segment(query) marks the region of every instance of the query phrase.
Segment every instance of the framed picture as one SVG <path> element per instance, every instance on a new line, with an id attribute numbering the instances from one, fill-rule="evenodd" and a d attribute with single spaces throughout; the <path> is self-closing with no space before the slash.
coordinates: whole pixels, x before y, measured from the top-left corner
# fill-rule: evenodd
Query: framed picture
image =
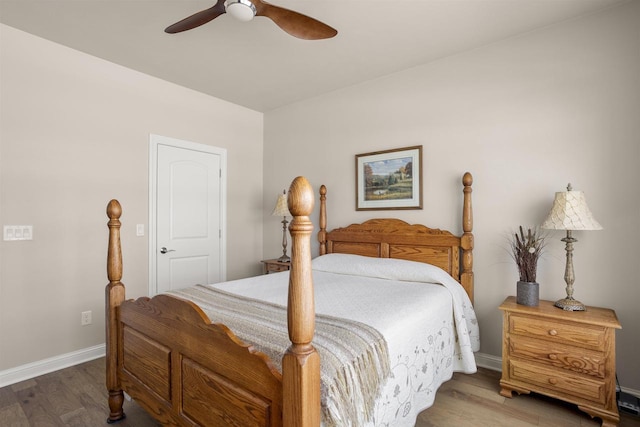
<path id="1" fill-rule="evenodd" d="M 409 147 L 361 154 L 356 155 L 356 210 L 422 209 L 422 176 L 421 172 L 422 156 L 422 146 Z"/>

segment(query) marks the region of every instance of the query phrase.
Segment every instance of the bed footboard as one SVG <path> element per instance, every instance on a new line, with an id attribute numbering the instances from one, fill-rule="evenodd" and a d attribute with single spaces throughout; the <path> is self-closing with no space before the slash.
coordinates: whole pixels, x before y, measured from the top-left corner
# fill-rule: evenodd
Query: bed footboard
<path id="1" fill-rule="evenodd" d="M 309 217 L 314 205 L 313 190 L 306 179 L 298 176 L 291 185 L 288 202 L 293 218 L 290 227 L 292 239 L 292 255 L 289 288 L 288 323 L 291 345 L 284 356 L 281 374 L 268 357 L 242 342 L 225 325 L 212 323 L 205 313 L 194 303 L 169 295 L 125 301 L 125 288 L 122 282 L 122 261 L 120 241 L 120 218 L 122 210 L 118 201 L 112 200 L 108 206 L 109 245 L 107 265 L 109 283 L 106 288 L 106 383 L 109 393 L 109 424 L 123 419 L 123 389 L 162 425 L 193 426 L 257 426 L 316 427 L 320 425 L 320 359 L 312 344 L 315 322 L 310 247 L 310 237 L 313 227 Z"/>
<path id="2" fill-rule="evenodd" d="M 118 363 L 119 376 L 123 388 L 158 421 L 165 425 L 220 426 L 282 426 L 282 376 L 266 356 L 240 341 L 225 325 L 212 324 L 204 313 L 193 303 L 169 295 L 159 295 L 151 299 L 143 298 L 123 303 L 119 311 L 121 348 Z"/>
<path id="3" fill-rule="evenodd" d="M 151 299 L 145 297 L 125 302 L 125 288 L 122 282 L 122 264 L 119 232 L 121 208 L 117 201 L 111 200 L 107 209 L 110 230 L 108 263 L 107 267 L 109 280 L 106 290 L 107 336 L 106 380 L 109 396 L 110 413 L 107 422 L 111 424 L 126 417 L 123 411 L 123 389 L 158 421 L 164 425 L 197 426 L 282 426 L 282 376 L 267 357 L 242 342 L 225 325 L 213 324 L 197 305 L 173 296 L 159 295 Z"/>

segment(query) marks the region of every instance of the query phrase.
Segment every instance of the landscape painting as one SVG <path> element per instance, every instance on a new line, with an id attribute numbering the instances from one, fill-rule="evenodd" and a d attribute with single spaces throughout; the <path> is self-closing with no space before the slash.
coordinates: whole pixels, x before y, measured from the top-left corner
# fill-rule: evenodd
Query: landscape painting
<path id="1" fill-rule="evenodd" d="M 422 145 L 404 148 L 381 151 L 356 155 L 356 210 L 409 209 L 422 209 L 421 175 Z"/>

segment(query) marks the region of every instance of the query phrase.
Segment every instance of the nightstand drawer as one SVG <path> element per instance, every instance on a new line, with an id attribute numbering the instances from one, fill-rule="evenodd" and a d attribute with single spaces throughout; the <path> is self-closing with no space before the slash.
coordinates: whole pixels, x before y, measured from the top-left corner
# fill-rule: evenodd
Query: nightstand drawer
<path id="1" fill-rule="evenodd" d="M 289 261 L 281 261 L 278 259 L 270 259 L 266 260 L 262 260 L 261 262 L 263 265 L 263 272 L 266 274 L 286 271 L 290 270 L 291 265 Z"/>
<path id="2" fill-rule="evenodd" d="M 509 364 L 511 378 L 514 382 L 521 381 L 527 384 L 536 385 L 552 392 L 558 396 L 570 396 L 588 400 L 595 403 L 601 404 L 605 404 L 605 386 L 603 382 L 598 380 L 592 380 L 586 377 L 569 373 L 563 371 L 543 368 L 538 365 L 513 359 Z M 567 401 L 572 399 L 565 398 Z"/>
<path id="3" fill-rule="evenodd" d="M 286 271 L 290 270 L 288 265 L 278 264 L 267 264 L 266 267 L 267 272 L 279 272 Z"/>
<path id="4" fill-rule="evenodd" d="M 546 320 L 539 318 L 533 318 L 516 314 L 510 315 L 509 333 L 514 334 L 523 335 L 574 346 L 578 346 L 595 350 L 603 351 L 605 346 L 605 328 L 595 325 L 591 325 L 566 323 L 555 320 Z"/>
<path id="5" fill-rule="evenodd" d="M 509 354 L 512 356 L 527 360 L 544 364 L 550 367 L 558 368 L 573 372 L 589 375 L 598 378 L 605 378 L 605 357 L 604 353 L 564 345 L 557 343 L 550 344 L 544 341 L 524 337 L 516 335 L 512 335 L 509 343 L 510 347 Z"/>

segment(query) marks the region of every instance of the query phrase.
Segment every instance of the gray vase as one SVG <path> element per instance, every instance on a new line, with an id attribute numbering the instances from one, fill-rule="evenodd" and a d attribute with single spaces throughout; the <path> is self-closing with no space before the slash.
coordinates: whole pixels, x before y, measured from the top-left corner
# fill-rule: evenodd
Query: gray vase
<path id="1" fill-rule="evenodd" d="M 539 284 L 536 282 L 531 282 L 517 281 L 517 291 L 516 302 L 519 304 L 529 306 L 538 306 L 539 302 Z"/>

